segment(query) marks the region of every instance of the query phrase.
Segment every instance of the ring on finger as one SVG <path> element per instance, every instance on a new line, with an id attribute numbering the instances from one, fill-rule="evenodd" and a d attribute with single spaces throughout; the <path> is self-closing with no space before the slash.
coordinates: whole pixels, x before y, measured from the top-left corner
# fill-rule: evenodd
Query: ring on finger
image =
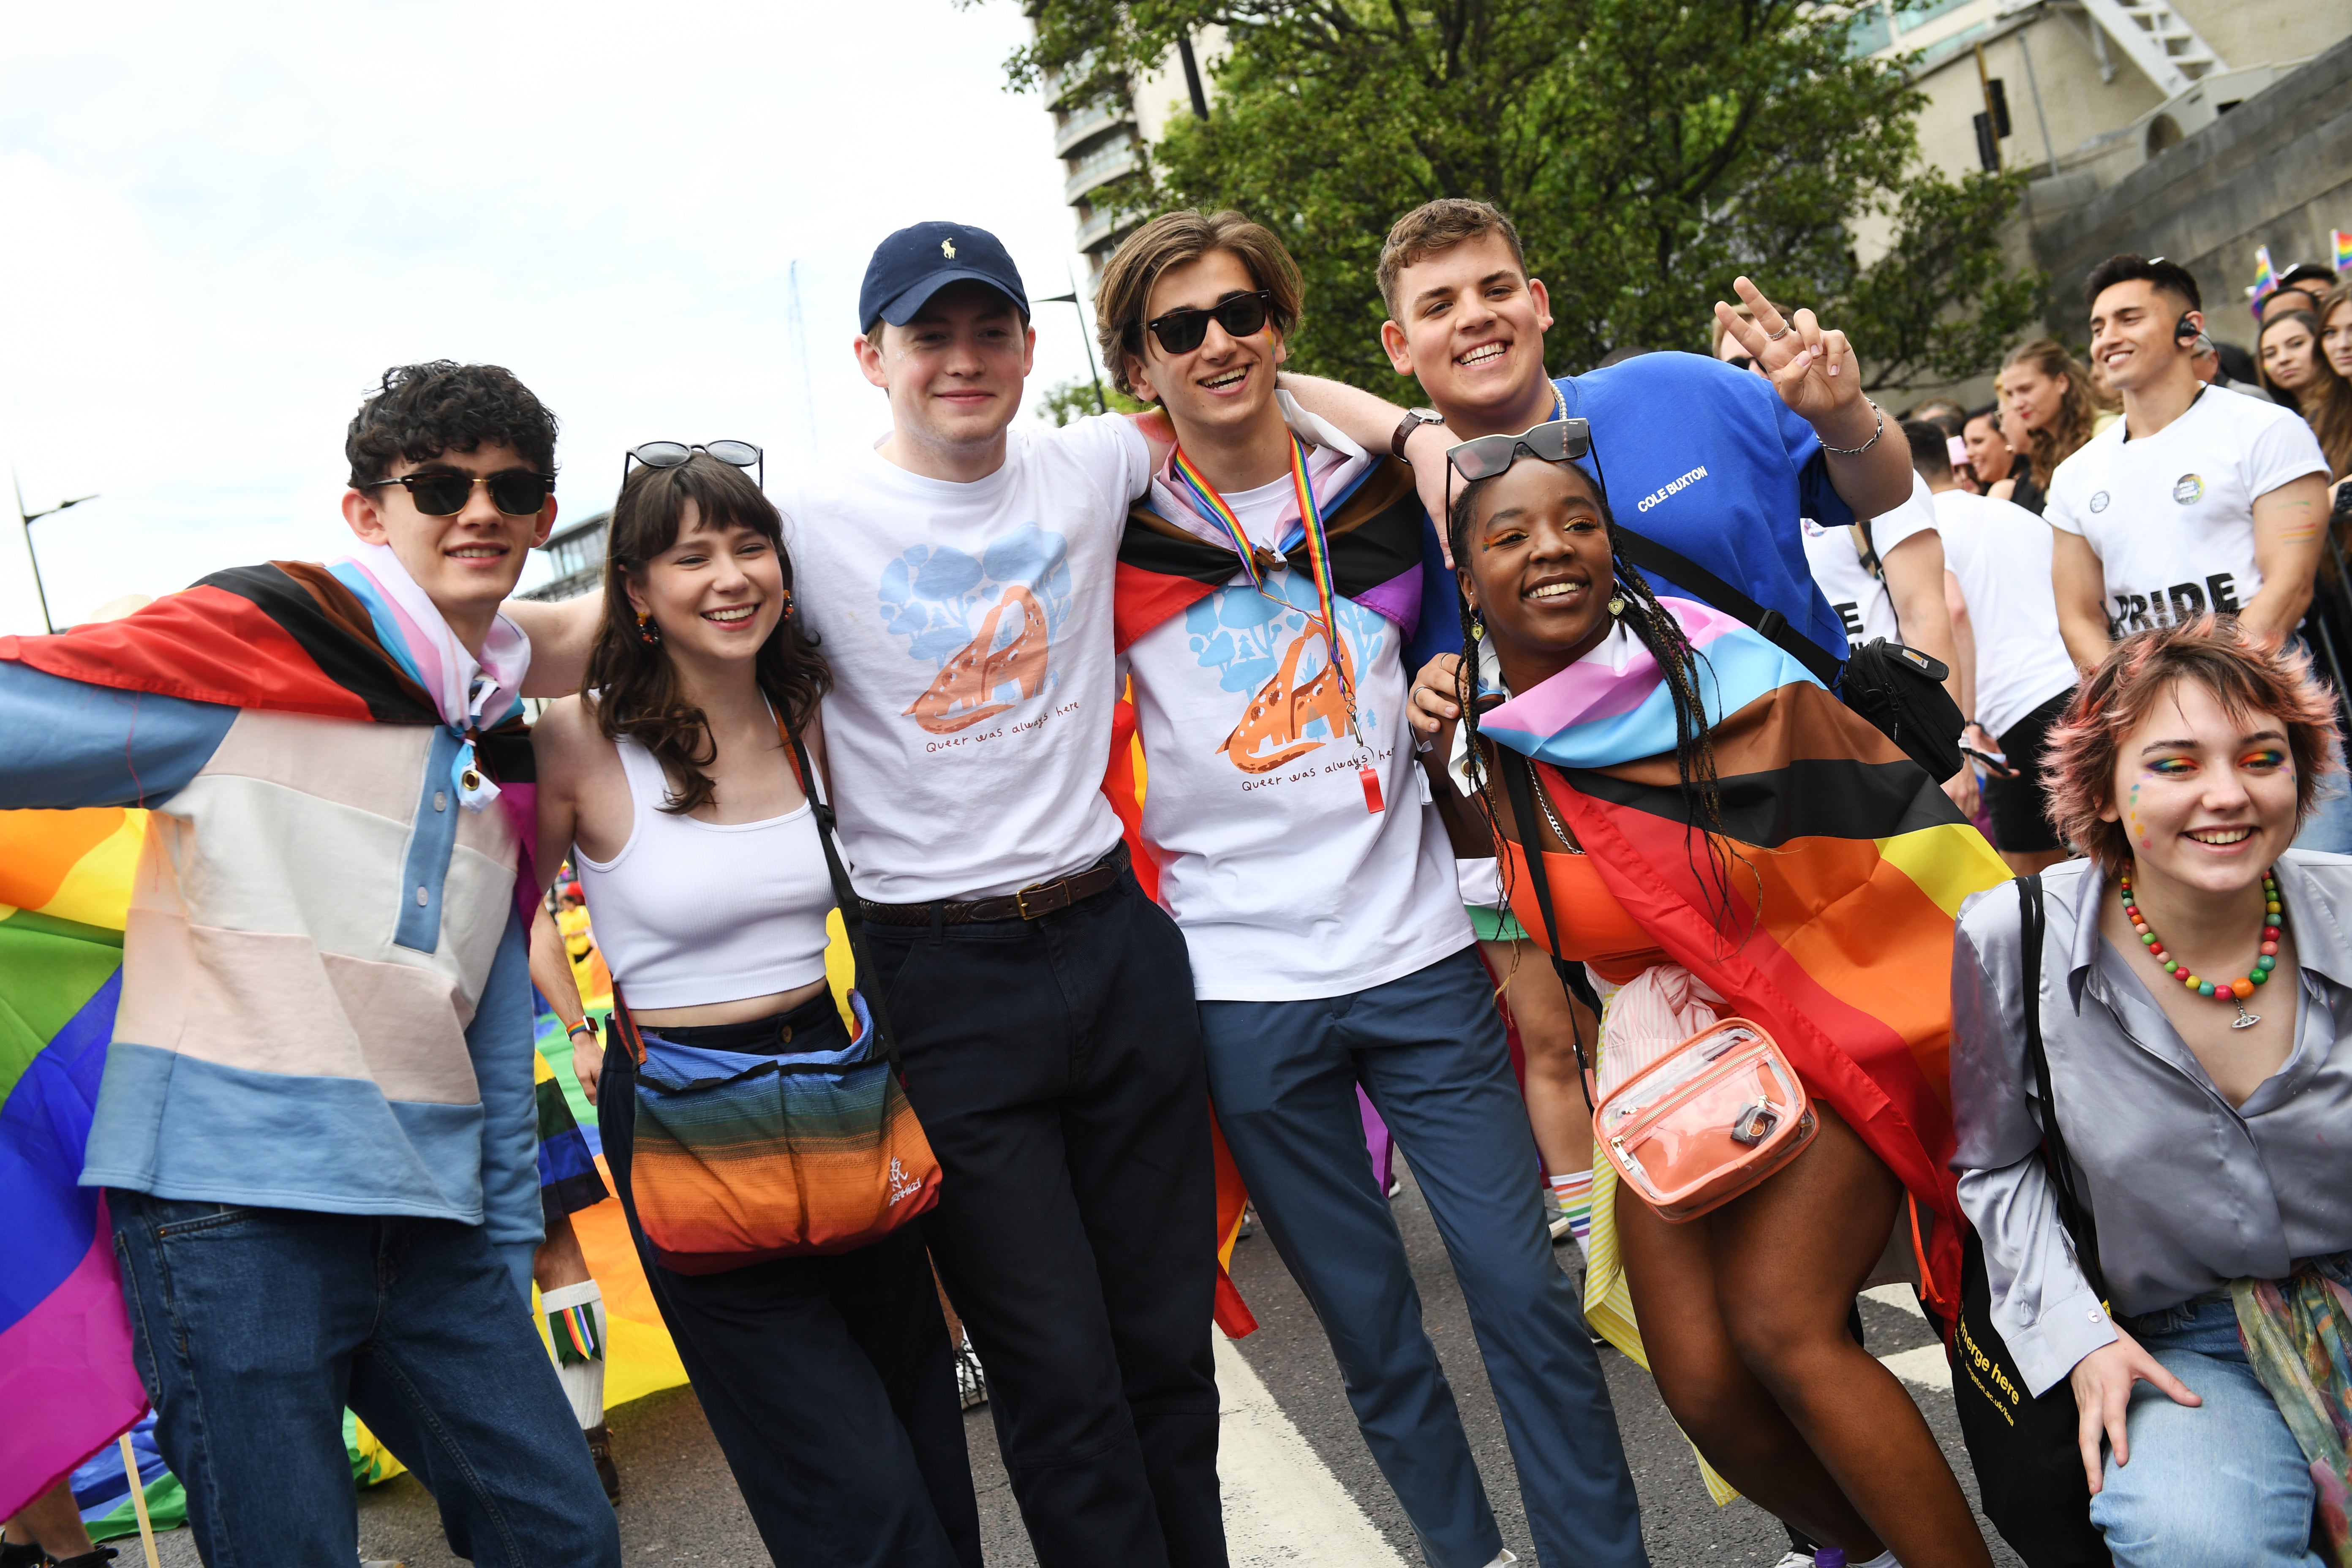
<path id="1" fill-rule="evenodd" d="M 1782 329 L 1776 332 L 1766 333 L 1769 342 L 1777 342 L 1790 334 L 1794 329 L 1792 325 L 1784 323 Z"/>

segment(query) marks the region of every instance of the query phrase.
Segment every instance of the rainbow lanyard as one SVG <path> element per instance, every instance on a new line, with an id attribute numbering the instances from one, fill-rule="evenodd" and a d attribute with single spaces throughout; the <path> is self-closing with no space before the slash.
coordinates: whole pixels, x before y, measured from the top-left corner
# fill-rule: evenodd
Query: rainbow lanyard
<path id="1" fill-rule="evenodd" d="M 1356 728 L 1356 701 L 1342 658 L 1336 616 L 1336 595 L 1327 529 L 1307 473 L 1305 443 L 1294 432 L 1291 445 L 1292 476 L 1331 665 L 1338 674 L 1348 710 L 1349 732 L 1361 742 Z M 1255 551 L 1236 514 L 1215 488 L 1179 447 L 1172 452 L 1172 468 L 1199 504 L 1201 510 L 1222 527 L 1240 560 L 1243 571 L 1259 595 L 1286 605 L 1288 601 L 1267 592 Z"/>

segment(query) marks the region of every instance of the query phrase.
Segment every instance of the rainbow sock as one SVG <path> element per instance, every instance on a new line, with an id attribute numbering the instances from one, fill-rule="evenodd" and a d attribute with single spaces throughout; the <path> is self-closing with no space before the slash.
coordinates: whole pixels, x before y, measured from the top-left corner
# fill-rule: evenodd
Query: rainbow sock
<path id="1" fill-rule="evenodd" d="M 1592 1170 L 1589 1168 L 1580 1172 L 1551 1175 L 1550 1184 L 1557 1204 L 1569 1219 L 1571 1235 L 1581 1254 L 1589 1260 L 1589 1237 L 1591 1211 Z"/>

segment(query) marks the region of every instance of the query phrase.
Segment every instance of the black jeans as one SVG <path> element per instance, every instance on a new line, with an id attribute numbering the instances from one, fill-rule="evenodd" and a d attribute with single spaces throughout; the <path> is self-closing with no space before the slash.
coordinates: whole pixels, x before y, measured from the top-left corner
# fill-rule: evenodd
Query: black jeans
<path id="1" fill-rule="evenodd" d="M 864 929 L 906 1068 L 905 1088 L 943 1169 L 940 1204 L 923 1222 L 933 1258 L 986 1371 L 1000 1447 L 1041 1568 L 1224 1568 L 1226 1556 L 1216 1469 L 1218 1402 L 1210 1335 L 1215 1277 L 1215 1202 L 1205 1071 L 1186 946 L 1171 919 L 1142 895 L 1130 872 L 1114 889 L 1035 921 Z"/>
<path id="2" fill-rule="evenodd" d="M 683 1276 L 657 1265 L 638 1225 L 630 1174 L 636 1082 L 629 1056 L 615 1041 L 607 1049 L 597 1106 L 604 1149 L 656 1299 L 719 1444 L 774 1563 L 797 1568 L 982 1568 L 980 1530 L 950 1345 L 919 1229 L 906 1225 L 877 1243 L 845 1254 L 783 1258 L 712 1275 Z M 793 1050 L 824 1050 L 849 1043 L 829 994 L 794 1016 Z"/>

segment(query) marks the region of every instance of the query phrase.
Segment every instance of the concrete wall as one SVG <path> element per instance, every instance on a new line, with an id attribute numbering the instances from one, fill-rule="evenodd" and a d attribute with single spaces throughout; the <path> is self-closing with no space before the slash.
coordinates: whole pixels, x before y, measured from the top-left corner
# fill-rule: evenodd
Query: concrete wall
<path id="1" fill-rule="evenodd" d="M 2095 262 L 2121 250 L 2165 255 L 2190 268 L 2203 293 L 2210 331 L 2219 339 L 2252 346 L 2255 326 L 2243 292 L 2254 279 L 2254 247 L 2266 244 L 2275 263 L 2323 261 L 2329 228 L 2352 229 L 2352 39 L 2347 39 L 2119 181 L 2094 193 L 2081 175 L 2063 175 L 2032 188 L 2024 214 L 2036 261 L 2052 274 L 2051 328 L 2071 342 L 2086 341 L 2088 315 L 2080 291 Z"/>

